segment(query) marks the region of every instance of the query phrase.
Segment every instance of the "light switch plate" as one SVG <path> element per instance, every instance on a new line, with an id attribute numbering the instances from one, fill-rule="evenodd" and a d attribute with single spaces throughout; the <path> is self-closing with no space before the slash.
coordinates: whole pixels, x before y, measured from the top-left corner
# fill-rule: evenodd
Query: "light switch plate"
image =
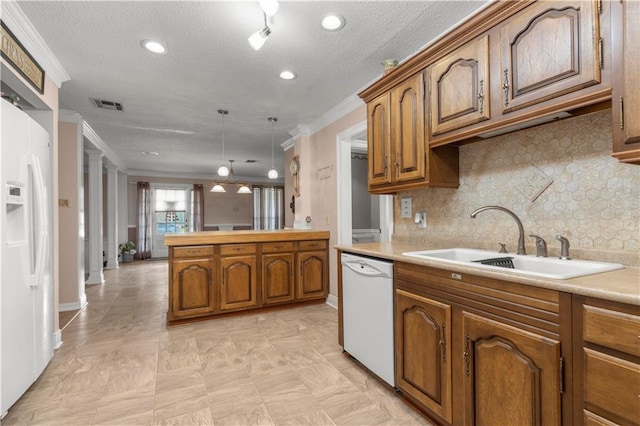
<path id="1" fill-rule="evenodd" d="M 412 218 L 412 198 L 408 197 L 406 198 L 401 198 L 401 218 Z"/>

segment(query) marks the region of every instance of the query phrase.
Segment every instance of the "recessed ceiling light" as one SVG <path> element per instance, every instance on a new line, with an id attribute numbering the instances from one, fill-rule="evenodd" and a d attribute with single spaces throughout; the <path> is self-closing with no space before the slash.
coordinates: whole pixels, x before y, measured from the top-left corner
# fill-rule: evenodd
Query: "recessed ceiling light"
<path id="1" fill-rule="evenodd" d="M 141 152 L 143 155 L 152 156 L 158 156 L 159 154 L 158 152 L 150 151 L 152 152 L 148 151 L 143 151 Z"/>
<path id="2" fill-rule="evenodd" d="M 328 14 L 322 17 L 321 25 L 324 29 L 328 31 L 339 31 L 345 26 L 346 22 L 345 18 L 339 15 L 333 14 Z"/>
<path id="3" fill-rule="evenodd" d="M 285 70 L 280 73 L 280 78 L 287 80 L 291 80 L 296 78 L 296 74 L 294 72 Z"/>
<path id="4" fill-rule="evenodd" d="M 165 47 L 160 43 L 156 41 L 150 40 L 144 40 L 141 42 L 141 46 L 147 50 L 154 53 L 159 54 L 163 54 L 167 51 Z"/>

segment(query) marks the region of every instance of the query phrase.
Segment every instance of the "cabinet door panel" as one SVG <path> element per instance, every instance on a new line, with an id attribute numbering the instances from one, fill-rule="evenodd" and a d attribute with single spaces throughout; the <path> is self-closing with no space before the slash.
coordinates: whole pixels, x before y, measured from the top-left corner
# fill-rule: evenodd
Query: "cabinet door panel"
<path id="1" fill-rule="evenodd" d="M 430 97 L 430 130 L 432 135 L 437 135 L 473 124 L 490 118 L 489 97 L 489 36 L 485 36 L 468 43 L 445 57 L 432 66 L 429 71 Z"/>
<path id="2" fill-rule="evenodd" d="M 451 423 L 452 414 L 450 337 L 451 333 L 451 307 L 443 303 L 396 289 L 395 345 L 396 349 L 396 382 L 399 389 L 421 402 L 426 407 Z"/>
<path id="3" fill-rule="evenodd" d="M 558 341 L 531 333 L 467 312 L 463 312 L 463 331 L 465 339 L 465 379 L 463 384 L 466 401 L 464 424 L 487 425 L 505 424 L 530 425 L 560 425 L 560 345 Z"/>
<path id="4" fill-rule="evenodd" d="M 633 363 L 586 348 L 584 348 L 584 399 L 586 408 L 596 412 L 603 412 L 608 417 L 612 415 L 620 418 L 623 423 L 634 424 L 640 424 L 640 405 L 638 400 L 640 393 L 640 365 Z"/>
<path id="5" fill-rule="evenodd" d="M 177 260 L 173 262 L 172 285 L 172 317 L 178 318 L 207 313 L 215 311 L 215 298 L 213 290 L 213 260 L 205 259 L 195 259 L 193 260 Z"/>
<path id="6" fill-rule="evenodd" d="M 390 99 L 389 94 L 384 94 L 368 104 L 367 108 L 368 112 L 368 176 L 369 186 L 387 184 L 391 182 L 391 173 L 390 168 L 391 154 L 390 150 L 391 136 L 390 109 Z"/>
<path id="7" fill-rule="evenodd" d="M 221 271 L 221 310 L 253 307 L 257 306 L 256 256 L 243 256 L 241 257 L 224 257 L 220 259 Z"/>
<path id="8" fill-rule="evenodd" d="M 612 5 L 616 13 L 617 22 L 623 20 L 622 28 L 614 28 L 614 31 L 620 31 L 615 40 L 614 55 L 615 65 L 614 69 L 612 101 L 613 131 L 613 139 L 614 155 L 622 161 L 640 164 L 640 103 L 640 83 L 637 78 L 640 71 L 640 19 L 640 2 L 633 0 L 624 0 L 621 6 L 616 4 Z M 622 8 L 621 12 L 618 8 Z"/>
<path id="9" fill-rule="evenodd" d="M 587 1 L 560 1 L 535 3 L 510 20 L 501 28 L 502 66 L 500 78 L 502 82 L 503 98 L 502 112 L 507 113 L 600 83 L 601 79 L 599 55 L 599 22 L 597 8 L 593 0 Z"/>
<path id="10" fill-rule="evenodd" d="M 287 254 L 262 255 L 262 295 L 264 304 L 276 303 L 294 300 L 295 295 L 294 290 L 294 255 L 291 253 Z"/>
<path id="11" fill-rule="evenodd" d="M 320 252 L 300 252 L 298 255 L 298 290 L 297 299 L 310 299 L 326 297 L 328 282 L 328 264 L 326 251 Z"/>
<path id="12" fill-rule="evenodd" d="M 421 73 L 401 84 L 391 92 L 391 123 L 393 131 L 392 145 L 395 149 L 395 180 L 399 182 L 424 178 L 426 166 L 425 153 L 423 102 L 424 95 L 423 86 L 423 74 Z"/>

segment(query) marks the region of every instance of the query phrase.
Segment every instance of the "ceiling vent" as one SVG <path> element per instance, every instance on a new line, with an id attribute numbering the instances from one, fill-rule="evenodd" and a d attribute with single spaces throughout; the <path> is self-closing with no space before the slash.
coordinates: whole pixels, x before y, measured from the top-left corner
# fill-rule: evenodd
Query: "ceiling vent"
<path id="1" fill-rule="evenodd" d="M 123 111 L 123 107 L 121 103 L 112 101 L 90 98 L 95 107 L 103 109 L 111 110 L 116 111 Z"/>
<path id="2" fill-rule="evenodd" d="M 260 160 L 251 159 L 249 159 L 244 162 L 248 163 L 256 163 Z"/>

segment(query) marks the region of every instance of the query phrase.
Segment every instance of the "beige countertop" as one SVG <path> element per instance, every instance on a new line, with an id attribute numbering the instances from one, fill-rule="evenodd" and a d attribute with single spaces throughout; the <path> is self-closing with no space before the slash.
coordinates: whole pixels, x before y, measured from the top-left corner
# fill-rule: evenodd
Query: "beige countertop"
<path id="1" fill-rule="evenodd" d="M 459 273 L 463 273 L 507 281 L 581 295 L 593 297 L 640 306 L 640 268 L 628 267 L 617 270 L 564 280 L 535 277 L 519 274 L 513 270 L 507 270 L 510 272 L 493 271 L 471 266 L 454 265 L 436 260 L 421 259 L 402 255 L 403 252 L 422 250 L 437 249 L 443 247 L 430 247 L 423 245 L 415 245 L 391 242 L 393 243 L 366 243 L 347 245 L 336 245 L 336 249 L 352 253 L 427 266 Z"/>
<path id="2" fill-rule="evenodd" d="M 200 245 L 211 244 L 248 243 L 284 241 L 315 240 L 329 239 L 330 235 L 329 231 L 319 231 L 295 229 L 285 229 L 283 230 L 246 230 L 224 231 L 207 231 L 183 233 L 166 234 L 164 239 L 165 245 L 170 246 Z"/>

